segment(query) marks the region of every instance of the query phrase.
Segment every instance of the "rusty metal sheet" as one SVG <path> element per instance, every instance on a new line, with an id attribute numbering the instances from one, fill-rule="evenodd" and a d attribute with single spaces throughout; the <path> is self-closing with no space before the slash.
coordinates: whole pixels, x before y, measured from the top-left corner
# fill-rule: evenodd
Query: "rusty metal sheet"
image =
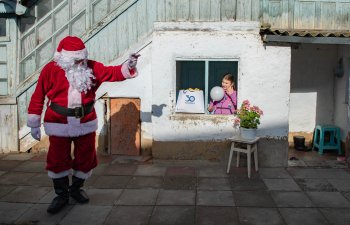
<path id="1" fill-rule="evenodd" d="M 129 155 L 135 156 L 140 154 L 140 136 L 141 132 L 140 113 L 140 99 L 122 98 L 112 98 L 110 101 L 110 140 L 111 152 L 112 154 Z"/>

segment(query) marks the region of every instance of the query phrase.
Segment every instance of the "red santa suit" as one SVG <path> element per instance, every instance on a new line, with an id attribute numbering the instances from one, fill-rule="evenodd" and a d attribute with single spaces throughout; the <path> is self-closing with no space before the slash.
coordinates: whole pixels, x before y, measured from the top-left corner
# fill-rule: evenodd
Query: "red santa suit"
<path id="1" fill-rule="evenodd" d="M 93 109 L 85 115 L 80 118 L 73 116 L 68 116 L 57 113 L 50 105 L 55 105 L 68 110 L 73 110 L 77 107 L 81 107 L 92 106 L 95 98 L 95 92 L 102 83 L 106 81 L 112 82 L 117 81 L 122 81 L 128 78 L 134 78 L 137 74 L 137 69 L 129 69 L 127 62 L 117 66 L 105 66 L 101 63 L 87 59 L 87 51 L 84 44 L 79 38 L 68 36 L 61 41 L 57 49 L 55 58 L 63 56 L 67 58 L 71 57 L 77 60 L 81 59 L 86 60 L 87 66 L 93 77 L 91 77 L 92 84 L 83 90 L 79 90 L 68 81 L 67 71 L 58 65 L 56 61 L 49 62 L 43 69 L 39 77 L 36 88 L 32 96 L 28 109 L 28 121 L 27 125 L 32 128 L 41 126 L 41 116 L 44 105 L 45 96 L 47 99 L 47 107 L 44 118 L 44 123 L 45 133 L 49 136 L 50 144 L 47 159 L 47 167 L 48 173 L 51 178 L 58 178 L 66 176 L 73 170 L 73 174 L 78 177 L 85 179 L 90 175 L 93 168 L 97 166 L 95 146 L 95 132 L 97 128 L 97 119 L 95 110 Z M 71 142 L 74 142 L 74 160 L 70 155 Z"/>

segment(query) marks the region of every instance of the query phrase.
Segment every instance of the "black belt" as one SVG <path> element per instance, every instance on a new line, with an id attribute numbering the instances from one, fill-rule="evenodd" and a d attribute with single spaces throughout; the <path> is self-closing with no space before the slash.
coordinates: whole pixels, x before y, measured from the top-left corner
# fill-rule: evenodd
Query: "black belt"
<path id="1" fill-rule="evenodd" d="M 54 111 L 59 114 L 72 117 L 81 118 L 88 114 L 92 112 L 94 108 L 94 102 L 89 103 L 80 107 L 71 108 L 67 108 L 59 105 L 55 103 L 51 102 L 51 103 L 49 107 Z"/>

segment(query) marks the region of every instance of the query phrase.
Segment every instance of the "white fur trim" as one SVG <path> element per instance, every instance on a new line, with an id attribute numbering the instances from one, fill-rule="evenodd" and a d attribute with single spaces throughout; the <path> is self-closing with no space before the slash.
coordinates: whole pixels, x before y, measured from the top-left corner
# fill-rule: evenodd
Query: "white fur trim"
<path id="1" fill-rule="evenodd" d="M 55 123 L 50 123 L 46 122 L 44 123 L 45 133 L 49 136 L 70 137 L 76 137 L 85 135 L 93 132 L 97 130 L 97 119 L 84 123 L 76 122 L 72 122 L 67 124 Z"/>
<path id="2" fill-rule="evenodd" d="M 72 171 L 71 169 L 64 171 L 57 173 L 56 173 L 52 171 L 48 171 L 48 176 L 53 179 L 56 179 L 64 177 L 69 175 L 73 172 Z"/>
<path id="3" fill-rule="evenodd" d="M 62 55 L 64 57 L 72 58 L 80 60 L 78 59 L 87 59 L 88 57 L 88 53 L 86 48 L 83 48 L 85 49 L 74 51 L 69 51 L 62 49 L 62 51 L 60 52 L 56 52 L 55 55 L 55 59 L 57 55 Z"/>
<path id="4" fill-rule="evenodd" d="M 81 97 L 81 93 L 71 85 L 70 84 L 68 91 L 68 108 L 69 108 L 81 107 L 82 104 L 80 103 L 82 102 Z M 73 125 L 78 125 L 78 127 L 80 123 L 80 119 L 78 118 L 72 117 L 68 117 L 67 116 L 68 124 Z"/>
<path id="5" fill-rule="evenodd" d="M 132 76 L 128 67 L 128 62 L 124 62 L 126 63 L 122 64 L 121 70 L 122 74 L 124 77 L 125 78 L 127 79 L 132 78 L 136 78 L 134 77 L 138 76 L 138 72 L 136 66 L 134 70 L 136 71 L 135 72 Z"/>
<path id="6" fill-rule="evenodd" d="M 86 48 L 83 48 L 85 49 L 74 51 L 67 51 L 62 49 L 61 53 L 63 57 L 71 57 L 75 59 L 87 59 L 88 57 L 88 52 Z"/>
<path id="7" fill-rule="evenodd" d="M 70 108 L 80 107 L 82 105 L 81 92 L 80 92 L 71 85 L 70 84 L 68 91 L 68 103 L 67 107 Z"/>
<path id="8" fill-rule="evenodd" d="M 81 171 L 75 170 L 73 170 L 73 174 L 74 176 L 79 178 L 82 179 L 86 180 L 88 178 L 92 175 L 92 170 L 88 171 L 90 172 L 85 173 Z"/>
<path id="9" fill-rule="evenodd" d="M 41 125 L 41 115 L 33 114 L 28 114 L 27 122 L 27 126 L 33 128 L 40 127 Z"/>

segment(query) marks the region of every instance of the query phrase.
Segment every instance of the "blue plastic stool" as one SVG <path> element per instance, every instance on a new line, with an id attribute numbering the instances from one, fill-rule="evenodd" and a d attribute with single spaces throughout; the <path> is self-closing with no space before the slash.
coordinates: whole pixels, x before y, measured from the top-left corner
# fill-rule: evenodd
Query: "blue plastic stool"
<path id="1" fill-rule="evenodd" d="M 318 153 L 322 155 L 325 149 L 330 150 L 336 150 L 338 151 L 338 155 L 341 155 L 341 145 L 340 134 L 340 130 L 338 127 L 330 125 L 316 125 L 314 135 L 313 148 L 318 148 Z M 329 141 L 325 142 L 325 133 L 329 131 Z"/>

